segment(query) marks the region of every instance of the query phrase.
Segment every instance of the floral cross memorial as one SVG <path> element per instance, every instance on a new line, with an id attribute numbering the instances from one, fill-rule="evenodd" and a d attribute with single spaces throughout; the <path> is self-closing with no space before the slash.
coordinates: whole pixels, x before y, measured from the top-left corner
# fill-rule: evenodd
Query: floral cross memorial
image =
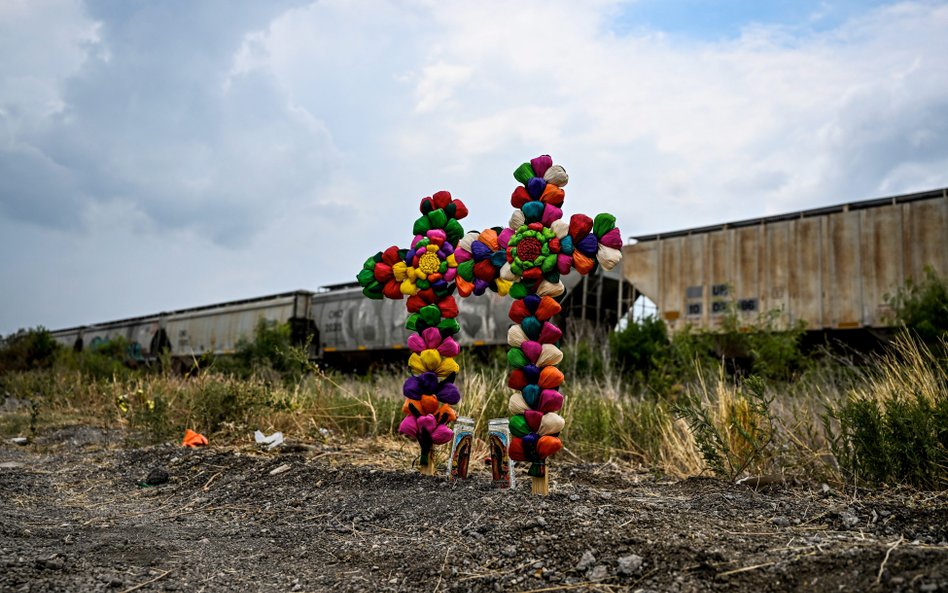
<path id="1" fill-rule="evenodd" d="M 563 333 L 553 320 L 562 308 L 557 300 L 566 291 L 560 278 L 574 270 L 584 275 L 594 272 L 599 265 L 610 271 L 621 259 L 622 237 L 612 214 L 598 214 L 594 219 L 582 214 L 574 214 L 567 223 L 562 212 L 568 175 L 562 166 L 553 164 L 551 157 L 543 155 L 521 165 L 514 172 L 514 178 L 522 184 L 512 192 L 511 203 L 515 209 L 506 228 L 497 227 L 478 232 L 470 232 L 461 239 L 454 254 L 458 264 L 456 282 L 459 294 L 481 294 L 489 288 L 502 295 L 508 294 L 515 299 L 508 314 L 513 323 L 508 332 L 509 387 L 516 391 L 509 398 L 510 459 L 529 463 L 533 494 L 548 495 L 548 474 L 545 461 L 563 447 L 559 435 L 566 422 L 557 412 L 563 407 L 564 397 L 558 390 L 565 377 L 557 367 L 564 355 L 557 346 Z"/>
<path id="2" fill-rule="evenodd" d="M 421 449 L 420 466 L 422 474 L 435 475 L 433 446 L 450 442 L 454 433 L 448 425 L 458 418 L 453 407 L 460 401 L 461 395 L 454 382 L 460 367 L 455 360 L 460 348 L 453 336 L 461 330 L 457 321 L 458 309 L 454 295 L 457 272 L 456 246 L 465 233 L 458 221 L 467 215 L 467 209 L 461 201 L 453 199 L 449 192 L 442 191 L 423 199 L 420 206 L 421 216 L 414 222 L 413 230 L 414 237 L 408 250 L 393 246 L 367 259 L 357 277 L 365 295 L 370 298 L 407 299 L 408 316 L 405 327 L 412 332 L 407 341 L 410 351 L 409 365 L 412 374 L 404 384 L 404 418 L 399 427 L 400 432 L 417 441 Z"/>
<path id="3" fill-rule="evenodd" d="M 488 290 L 515 299 L 508 314 L 513 323 L 508 332 L 509 387 L 516 391 L 509 398 L 510 459 L 529 463 L 534 494 L 548 494 L 547 459 L 563 447 L 559 435 L 566 422 L 559 413 L 565 400 L 559 389 L 565 377 L 557 367 L 564 356 L 558 347 L 562 334 L 554 319 L 561 309 L 557 299 L 566 291 L 560 278 L 574 270 L 585 276 L 601 266 L 609 271 L 621 260 L 621 235 L 611 214 L 600 214 L 593 218 L 576 213 L 566 223 L 562 209 L 569 175 L 546 154 L 517 167 L 513 177 L 521 183 L 510 196 L 514 211 L 507 226 L 465 233 L 457 221 L 467 215 L 466 207 L 443 191 L 421 201 L 421 217 L 413 224 L 415 237 L 409 249 L 389 248 L 368 259 L 357 277 L 365 295 L 371 298 L 408 298 L 408 344 L 412 352 L 409 362 L 413 375 L 404 383 L 404 418 L 398 430 L 421 444 L 421 473 L 434 474 L 433 445 L 449 442 L 454 434 L 448 425 L 457 418 L 453 407 L 461 398 L 454 381 L 459 368 L 454 359 L 460 349 L 453 337 L 459 330 L 454 290 L 463 297 L 482 294 Z"/>

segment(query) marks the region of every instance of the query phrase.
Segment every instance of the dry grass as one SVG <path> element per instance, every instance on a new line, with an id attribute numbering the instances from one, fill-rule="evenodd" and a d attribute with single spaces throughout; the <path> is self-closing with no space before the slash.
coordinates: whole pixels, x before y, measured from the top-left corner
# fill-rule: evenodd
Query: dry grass
<path id="1" fill-rule="evenodd" d="M 838 424 L 823 421 L 827 411 L 850 398 L 874 398 L 885 403 L 908 390 L 934 402 L 946 399 L 944 366 L 939 367 L 926 352 L 907 340 L 897 354 L 884 358 L 870 373 L 815 372 L 792 384 L 765 385 L 767 407 L 754 406 L 745 385 L 722 372 L 698 374 L 698 379 L 664 396 L 635 392 L 613 371 L 594 376 L 570 375 L 561 390 L 567 397 L 563 415 L 568 421 L 562 436 L 569 454 L 587 461 L 622 459 L 674 476 L 691 476 L 709 471 L 707 455 L 703 455 L 692 426 L 679 417 L 682 402 L 694 401 L 706 416 L 709 426 L 720 434 L 738 473 L 775 473 L 832 479 L 840 476 L 830 443 Z M 48 371 L 3 376 L 4 388 L 17 398 L 39 401 L 38 430 L 69 423 L 90 423 L 127 429 L 132 440 L 154 441 L 178 438 L 188 426 L 218 440 L 247 441 L 255 429 L 283 432 L 288 438 L 307 441 L 384 437 L 371 442 L 400 442 L 398 456 L 414 455 L 414 444 L 383 438 L 395 435 L 401 418 L 403 372 L 391 371 L 358 377 L 317 370 L 291 386 L 256 376 L 242 380 L 207 371 L 189 379 L 167 375 L 130 376 L 95 382 L 76 372 Z M 488 419 L 507 415 L 506 370 L 494 364 L 465 361 L 458 379 L 463 396 L 457 413 L 475 418 L 477 434 L 485 434 Z M 26 431 L 29 410 L 22 408 L 0 415 L 0 431 L 10 434 Z M 395 454 L 390 450 L 378 450 L 379 455 Z"/>
<path id="2" fill-rule="evenodd" d="M 895 354 L 879 358 L 876 363 L 876 371 L 870 375 L 867 381 L 853 388 L 850 395 L 858 399 L 875 400 L 885 407 L 907 395 L 917 396 L 932 405 L 944 399 L 948 388 L 948 365 L 938 361 L 935 352 L 928 348 L 922 343 L 901 334 L 895 341 Z M 944 344 L 941 352 L 948 352 L 948 344 Z"/>

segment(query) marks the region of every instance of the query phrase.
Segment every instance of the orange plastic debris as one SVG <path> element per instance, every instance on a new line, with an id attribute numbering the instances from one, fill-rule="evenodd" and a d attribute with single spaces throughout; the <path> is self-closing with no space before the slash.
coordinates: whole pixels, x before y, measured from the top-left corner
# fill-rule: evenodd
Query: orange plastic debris
<path id="1" fill-rule="evenodd" d="M 206 437 L 190 429 L 187 429 L 182 442 L 182 446 L 191 447 L 204 446 L 208 445 L 208 441 Z"/>

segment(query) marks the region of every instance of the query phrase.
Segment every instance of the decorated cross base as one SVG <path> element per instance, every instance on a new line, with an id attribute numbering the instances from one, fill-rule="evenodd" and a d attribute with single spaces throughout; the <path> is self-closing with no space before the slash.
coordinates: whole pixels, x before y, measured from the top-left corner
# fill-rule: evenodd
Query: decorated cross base
<path id="1" fill-rule="evenodd" d="M 545 462 L 532 464 L 529 473 L 532 477 L 531 488 L 532 494 L 545 496 L 549 494 L 549 477 L 546 471 L 546 466 Z"/>
<path id="2" fill-rule="evenodd" d="M 461 399 L 454 382 L 459 367 L 454 360 L 459 348 L 452 336 L 458 331 L 455 289 L 463 297 L 491 291 L 514 298 L 508 317 L 515 323 L 508 330 L 509 387 L 516 391 L 509 398 L 510 459 L 529 463 L 533 494 L 548 494 L 548 459 L 563 447 L 559 435 L 566 422 L 558 413 L 565 399 L 558 390 L 565 378 L 557 366 L 564 357 L 558 346 L 563 333 L 553 319 L 561 310 L 558 299 L 565 291 L 560 278 L 574 270 L 585 276 L 600 266 L 611 270 L 621 258 L 621 235 L 611 214 L 598 214 L 595 219 L 575 213 L 566 223 L 562 211 L 568 175 L 545 154 L 519 166 L 513 175 L 520 184 L 510 198 L 515 209 L 506 226 L 464 233 L 457 221 L 467 215 L 466 207 L 443 191 L 421 201 L 422 217 L 415 222 L 411 249 L 401 250 L 394 246 L 368 259 L 357 278 L 369 298 L 408 298 L 409 317 L 405 327 L 414 332 L 407 342 L 413 353 L 408 363 L 414 375 L 405 382 L 405 417 L 398 430 L 420 444 L 422 473 L 434 474 L 433 446 L 450 441 L 453 432 L 447 425 L 457 418 L 452 406 Z"/>

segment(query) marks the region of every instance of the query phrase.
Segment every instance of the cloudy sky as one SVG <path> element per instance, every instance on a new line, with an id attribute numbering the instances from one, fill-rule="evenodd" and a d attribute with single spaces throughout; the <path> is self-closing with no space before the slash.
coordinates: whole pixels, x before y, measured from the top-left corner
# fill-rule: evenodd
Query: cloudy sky
<path id="1" fill-rule="evenodd" d="M 392 244 L 406 245 L 419 198 L 446 188 L 469 205 L 468 229 L 506 222 L 514 167 L 545 152 L 570 171 L 566 213 L 612 211 L 627 237 L 948 185 L 948 3 L 814 0 L 441 1 L 277 1 L 0 0 L 0 334 L 35 325 L 58 328 L 352 280 L 367 255 Z"/>

